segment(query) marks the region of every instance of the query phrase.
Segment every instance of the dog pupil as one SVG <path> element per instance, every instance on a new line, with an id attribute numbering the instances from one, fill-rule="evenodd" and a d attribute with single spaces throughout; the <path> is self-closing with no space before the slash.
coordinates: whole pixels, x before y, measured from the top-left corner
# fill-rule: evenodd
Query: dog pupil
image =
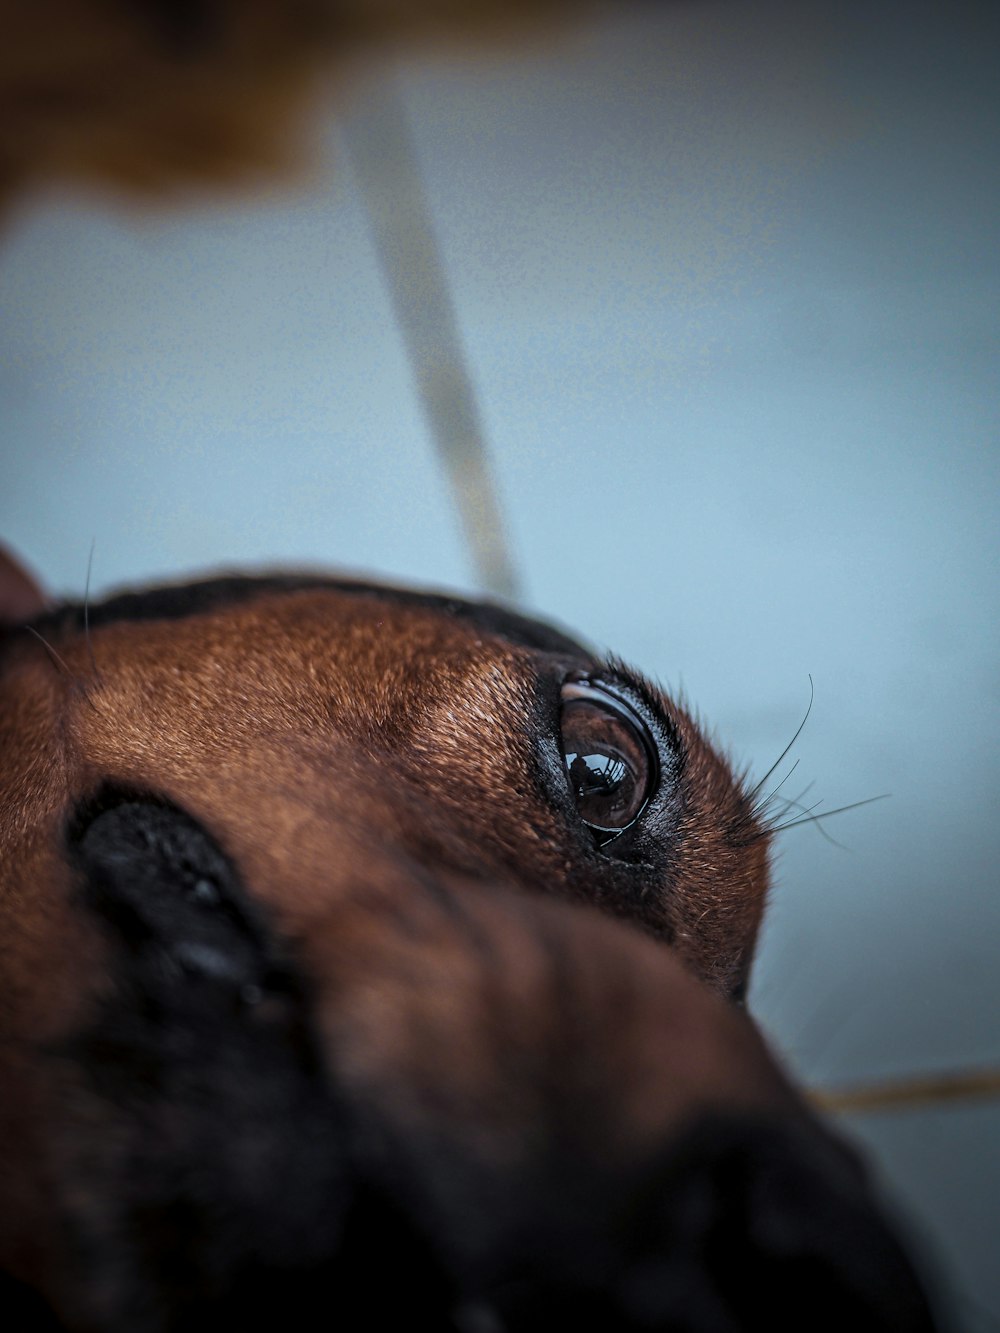
<path id="1" fill-rule="evenodd" d="M 581 815 L 586 822 L 612 828 L 615 821 L 628 812 L 635 781 L 626 763 L 620 756 L 598 752 L 586 754 L 567 752 L 565 756 L 570 779 Z"/>

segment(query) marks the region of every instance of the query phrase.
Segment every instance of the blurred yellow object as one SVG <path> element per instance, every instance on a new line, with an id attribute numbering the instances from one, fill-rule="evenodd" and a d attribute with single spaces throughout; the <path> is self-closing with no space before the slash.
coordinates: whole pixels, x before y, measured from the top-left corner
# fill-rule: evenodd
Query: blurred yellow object
<path id="1" fill-rule="evenodd" d="M 28 6 L 17 0 L 1 0 L 0 9 L 4 39 L 0 47 L 0 190 L 5 201 L 31 184 L 67 179 L 156 196 L 179 189 L 251 179 L 293 164 L 301 151 L 304 129 L 320 94 L 375 54 L 447 40 L 508 40 L 589 8 L 585 0 L 295 0 L 127 0 L 111 5 L 78 0 L 41 0 Z"/>
<path id="2" fill-rule="evenodd" d="M 953 1071 L 935 1075 L 923 1075 L 827 1090 L 816 1089 L 809 1095 L 813 1104 L 827 1113 L 847 1115 L 874 1113 L 1000 1096 L 1000 1068 L 986 1068 L 978 1070 Z"/>

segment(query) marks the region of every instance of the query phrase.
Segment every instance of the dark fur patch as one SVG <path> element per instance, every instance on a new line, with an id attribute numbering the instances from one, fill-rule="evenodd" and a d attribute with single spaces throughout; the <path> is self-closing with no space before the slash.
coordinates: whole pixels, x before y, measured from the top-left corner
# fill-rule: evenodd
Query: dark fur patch
<path id="1" fill-rule="evenodd" d="M 441 594 L 417 592 L 351 580 L 339 580 L 307 575 L 272 575 L 257 577 L 222 577 L 186 584 L 118 594 L 88 607 L 87 619 L 92 629 L 119 622 L 175 620 L 218 611 L 274 593 L 329 589 L 338 593 L 384 601 L 400 606 L 425 607 L 460 622 L 473 625 L 485 633 L 501 637 L 518 646 L 562 656 L 591 659 L 587 649 L 571 637 L 543 623 L 488 602 L 477 602 Z M 52 609 L 31 623 L 44 636 L 50 631 L 82 631 L 85 624 L 84 604 L 71 602 Z"/>
<path id="2" fill-rule="evenodd" d="M 311 1029 L 307 988 L 245 893 L 236 872 L 208 833 L 185 813 L 154 796 L 108 791 L 75 814 L 69 851 L 80 872 L 80 892 L 105 923 L 115 984 L 94 1023 L 61 1053 L 78 1071 L 83 1114 L 103 1125 L 103 1132 L 62 1145 L 74 1186 L 68 1218 L 84 1288 L 96 1303 L 88 1317 L 109 1333 L 271 1329 L 289 1324 L 306 1333 L 343 1324 L 344 1311 L 358 1301 L 394 1324 L 404 1318 L 414 1299 L 444 1319 L 444 1278 L 428 1260 L 425 1244 L 378 1190 L 356 1178 L 350 1159 L 356 1133 L 322 1065 Z M 155 1294 L 170 1291 L 169 1306 Z"/>

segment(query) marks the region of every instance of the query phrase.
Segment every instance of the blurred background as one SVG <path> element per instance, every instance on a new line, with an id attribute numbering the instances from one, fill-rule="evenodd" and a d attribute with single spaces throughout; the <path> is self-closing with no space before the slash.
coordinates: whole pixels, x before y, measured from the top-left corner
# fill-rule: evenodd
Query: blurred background
<path id="1" fill-rule="evenodd" d="M 317 126 L 316 166 L 307 179 L 237 200 L 145 212 L 70 193 L 45 192 L 15 213 L 0 248 L 0 532 L 58 592 L 81 596 L 93 541 L 92 590 L 222 566 L 327 565 L 481 593 L 448 480 L 417 390 L 373 210 L 387 203 L 362 177 L 391 110 L 409 123 L 409 156 L 434 233 L 484 434 L 520 600 L 686 693 L 739 761 L 762 776 L 791 739 L 816 688 L 810 719 L 775 781 L 798 763 L 781 792 L 824 810 L 888 793 L 891 798 L 781 835 L 772 902 L 752 992 L 753 1009 L 798 1076 L 816 1089 L 1000 1066 L 998 487 L 998 332 L 1000 328 L 1000 8 L 993 3 L 711 1 L 617 6 L 575 31 L 512 50 L 444 54 L 377 68 Z M 1000 1101 L 975 1097 L 846 1115 L 844 1128 L 869 1148 L 968 1331 L 1000 1328 Z"/>

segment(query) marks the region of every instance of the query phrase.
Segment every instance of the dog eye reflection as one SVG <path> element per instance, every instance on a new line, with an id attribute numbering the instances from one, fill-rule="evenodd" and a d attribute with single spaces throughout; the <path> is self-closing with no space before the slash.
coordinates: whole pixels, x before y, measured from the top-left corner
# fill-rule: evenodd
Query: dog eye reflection
<path id="1" fill-rule="evenodd" d="M 648 802 L 655 780 L 656 767 L 652 743 L 641 720 L 620 700 L 590 682 L 569 682 L 563 687 L 560 725 L 563 754 L 570 785 L 581 818 L 598 836 L 604 843 L 634 823 Z"/>

